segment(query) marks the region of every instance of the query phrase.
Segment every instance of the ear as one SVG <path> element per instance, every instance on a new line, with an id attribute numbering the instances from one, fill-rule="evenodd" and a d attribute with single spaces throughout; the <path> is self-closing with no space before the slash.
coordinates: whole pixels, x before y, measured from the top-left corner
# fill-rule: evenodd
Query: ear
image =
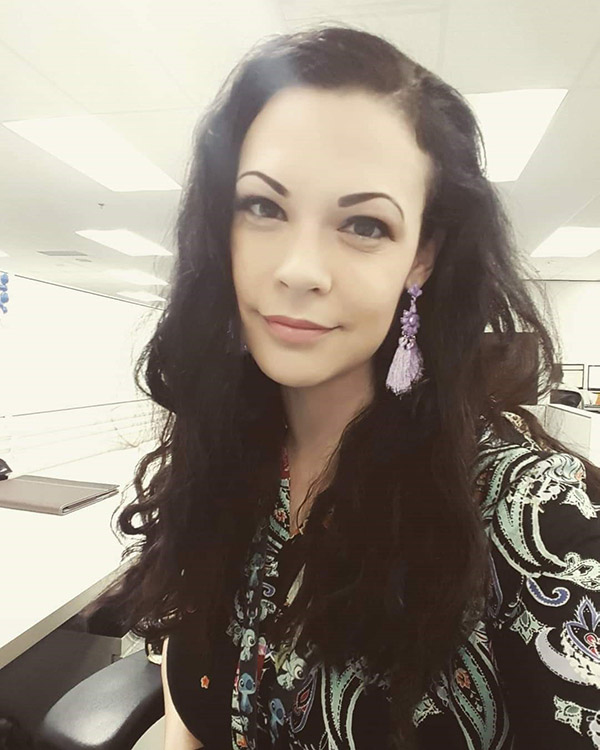
<path id="1" fill-rule="evenodd" d="M 446 233 L 443 229 L 436 229 L 431 239 L 417 250 L 411 269 L 405 282 L 405 286 L 408 290 L 414 283 L 422 288 L 432 272 L 440 249 L 444 241 Z"/>

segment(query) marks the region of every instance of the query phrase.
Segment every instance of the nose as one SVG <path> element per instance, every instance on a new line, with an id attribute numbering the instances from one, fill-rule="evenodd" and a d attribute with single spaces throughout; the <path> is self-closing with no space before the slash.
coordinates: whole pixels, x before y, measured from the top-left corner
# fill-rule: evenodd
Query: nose
<path id="1" fill-rule="evenodd" d="M 325 292 L 331 288 L 332 278 L 329 255 L 326 241 L 315 231 L 299 231 L 294 234 L 290 232 L 285 238 L 285 246 L 281 260 L 276 270 L 276 279 L 290 288 L 302 291 L 309 289 L 316 289 Z"/>

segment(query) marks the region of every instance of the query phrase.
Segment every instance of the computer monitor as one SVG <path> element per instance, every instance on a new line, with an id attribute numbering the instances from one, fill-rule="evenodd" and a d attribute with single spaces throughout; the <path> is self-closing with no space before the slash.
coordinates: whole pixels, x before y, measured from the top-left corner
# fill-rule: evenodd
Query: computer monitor
<path id="1" fill-rule="evenodd" d="M 587 381 L 587 390 L 591 391 L 600 392 L 600 365 L 588 365 Z"/>
<path id="2" fill-rule="evenodd" d="M 584 388 L 585 364 L 571 364 L 561 363 L 559 366 L 562 372 L 562 383 L 569 386 L 582 389 Z"/>

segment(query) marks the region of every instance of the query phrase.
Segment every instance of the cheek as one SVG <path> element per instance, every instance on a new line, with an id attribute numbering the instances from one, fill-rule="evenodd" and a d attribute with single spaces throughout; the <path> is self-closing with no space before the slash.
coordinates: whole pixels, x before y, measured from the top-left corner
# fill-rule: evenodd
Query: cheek
<path id="1" fill-rule="evenodd" d="M 391 297 L 379 298 L 375 297 L 376 302 L 370 297 L 366 296 L 355 300 L 347 329 L 343 332 L 338 341 L 339 347 L 338 351 L 341 360 L 357 364 L 369 360 L 379 348 L 388 334 L 396 308 L 397 300 Z"/>
<path id="2" fill-rule="evenodd" d="M 233 229 L 230 236 L 230 253 L 232 272 L 232 276 L 236 290 L 237 291 L 241 290 L 244 285 L 248 267 L 247 254 L 244 250 L 244 246 L 238 232 Z"/>
<path id="3" fill-rule="evenodd" d="M 256 239 L 245 237 L 243 231 L 232 232 L 231 254 L 232 276 L 238 298 L 245 301 L 250 306 L 255 307 L 260 301 L 259 296 L 265 291 L 265 284 L 272 280 L 275 269 L 269 261 L 271 255 L 264 240 L 258 243 Z"/>
<path id="4" fill-rule="evenodd" d="M 390 329 L 392 323 L 395 310 L 395 304 L 381 305 L 376 308 L 372 308 L 364 312 L 360 320 L 358 330 L 362 332 L 361 338 L 369 354 L 374 353 L 384 341 Z"/>
<path id="5" fill-rule="evenodd" d="M 382 279 L 377 283 L 364 285 L 356 294 L 352 302 L 352 306 L 355 312 L 352 316 L 358 329 L 362 328 L 365 332 L 369 331 L 383 340 L 389 329 L 394 317 L 398 302 L 402 292 L 402 286 L 398 284 L 390 285 L 389 279 Z"/>
<path id="6" fill-rule="evenodd" d="M 252 290 L 256 293 L 257 287 L 257 266 L 249 261 L 248 254 L 234 249 L 232 252 L 232 276 L 235 289 L 238 300 L 249 302 L 252 296 Z"/>

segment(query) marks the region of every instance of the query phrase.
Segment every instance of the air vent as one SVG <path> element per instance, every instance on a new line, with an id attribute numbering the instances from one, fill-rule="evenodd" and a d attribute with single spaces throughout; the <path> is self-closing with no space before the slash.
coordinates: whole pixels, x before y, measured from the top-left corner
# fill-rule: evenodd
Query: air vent
<path id="1" fill-rule="evenodd" d="M 87 257 L 87 254 L 76 250 L 56 250 L 54 251 L 37 251 L 39 254 L 43 254 L 52 257 L 77 257 L 75 256 L 83 257 Z"/>

